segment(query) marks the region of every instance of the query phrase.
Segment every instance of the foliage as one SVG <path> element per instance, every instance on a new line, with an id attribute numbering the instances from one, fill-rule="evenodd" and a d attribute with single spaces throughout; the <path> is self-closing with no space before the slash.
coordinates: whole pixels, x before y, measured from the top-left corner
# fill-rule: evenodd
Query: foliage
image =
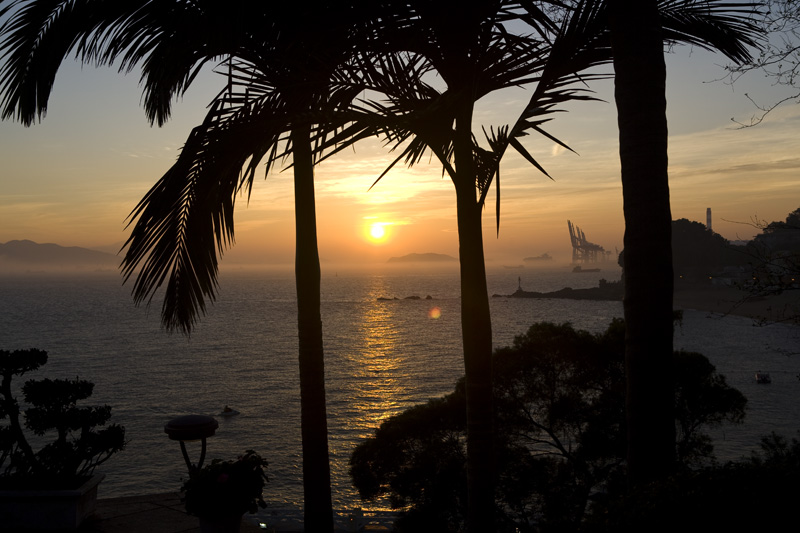
<path id="1" fill-rule="evenodd" d="M 799 208 L 788 214 L 784 221 L 775 221 L 768 223 L 765 221 L 757 221 L 755 226 L 763 231 L 762 233 L 756 236 L 752 243 L 752 247 L 766 251 L 773 254 L 787 255 L 800 253 L 800 208 Z"/>
<path id="2" fill-rule="evenodd" d="M 750 279 L 740 284 L 740 288 L 749 294 L 747 298 L 758 298 L 791 293 L 797 294 L 800 284 L 800 208 L 790 213 L 785 220 L 768 223 L 764 221 L 757 221 L 752 225 L 763 230 L 746 248 L 746 254 L 752 269 L 752 275 Z M 773 305 L 771 317 L 762 317 L 762 322 L 772 322 L 779 321 L 793 323 L 800 323 L 800 302 L 796 298 L 788 297 L 783 306 Z"/>
<path id="3" fill-rule="evenodd" d="M 686 219 L 672 220 L 672 238 L 673 266 L 676 278 L 684 282 L 708 282 L 708 277 L 726 267 L 746 264 L 747 257 L 737 248 L 730 245 L 728 241 L 718 234 L 708 229 L 704 224 Z"/>
<path id="4" fill-rule="evenodd" d="M 189 514 L 212 519 L 257 512 L 258 508 L 265 508 L 266 504 L 262 496 L 263 487 L 268 479 L 264 471 L 269 463 L 252 450 L 248 450 L 234 461 L 223 461 L 217 458 L 202 468 L 191 471 L 189 478 L 183 485 L 185 507 Z"/>
<path id="5" fill-rule="evenodd" d="M 494 355 L 497 420 L 498 531 L 531 531 L 535 522 L 540 529 L 549 531 L 575 528 L 580 523 L 592 495 L 623 478 L 625 446 L 624 322 L 616 318 L 604 333 L 595 335 L 574 329 L 568 324 L 537 323 L 515 340 L 513 346 L 496 350 Z M 464 514 L 464 437 L 465 433 L 464 386 L 461 380 L 452 394 L 412 408 L 384 422 L 374 435 L 358 446 L 351 457 L 351 475 L 363 499 L 387 496 L 392 506 L 403 510 L 396 525 L 400 531 L 459 531 Z M 712 458 L 713 446 L 704 430 L 717 424 L 742 422 L 746 400 L 737 390 L 730 388 L 704 356 L 694 353 L 676 352 L 673 361 L 676 421 L 679 436 L 676 454 L 686 468 L 706 463 Z"/>
<path id="6" fill-rule="evenodd" d="M 708 283 L 709 276 L 721 271 L 726 267 L 733 266 L 744 266 L 749 264 L 749 256 L 743 247 L 734 245 L 720 235 L 710 230 L 702 223 L 683 218 L 671 221 L 671 233 L 673 268 L 676 282 L 683 284 L 690 283 Z M 622 250 L 618 259 L 618 263 L 622 268 L 624 259 L 624 250 Z"/>
<path id="7" fill-rule="evenodd" d="M 764 229 L 764 233 L 773 234 L 789 230 L 800 230 L 800 207 L 789 214 L 783 222 L 779 221 L 773 222 L 767 225 Z"/>
<path id="8" fill-rule="evenodd" d="M 711 438 L 702 431 L 706 428 L 717 427 L 726 423 L 738 424 L 744 422 L 746 398 L 736 389 L 729 386 L 724 375 L 716 373 L 715 367 L 700 353 L 679 351 L 674 353 L 676 411 L 677 447 L 676 452 L 679 463 L 689 466 L 701 464 L 704 459 L 713 457 L 713 446 Z"/>
<path id="9" fill-rule="evenodd" d="M 683 471 L 668 479 L 644 488 L 636 493 L 615 497 L 595 506 L 585 525 L 585 531 L 639 531 L 652 529 L 652 524 L 659 524 L 659 530 L 680 530 L 691 524 L 692 529 L 718 531 L 757 531 L 765 529 L 765 520 L 775 523 L 791 523 L 796 519 L 795 508 L 800 492 L 797 480 L 800 473 L 800 441 L 793 439 L 790 444 L 785 438 L 773 433 L 761 440 L 761 452 L 741 460 L 720 465 L 715 464 L 700 469 Z"/>
<path id="10" fill-rule="evenodd" d="M 54 379 L 28 380 L 22 387 L 24 402 L 30 406 L 24 412 L 24 426 L 37 437 L 43 437 L 54 432 L 55 440 L 34 452 L 20 421 L 20 406 L 12 391 L 11 382 L 13 376 L 36 370 L 47 362 L 47 353 L 39 349 L 10 351 L 0 350 L 0 371 L 2 378 L 0 389 L 0 420 L 8 419 L 8 424 L 0 427 L 0 486 L 20 488 L 74 488 L 100 465 L 125 446 L 124 428 L 114 423 L 101 431 L 93 428 L 105 425 L 111 415 L 111 408 L 107 406 L 78 407 L 78 402 L 88 399 L 93 391 L 93 383 L 78 379 L 72 380 Z"/>
<path id="11" fill-rule="evenodd" d="M 369 500 L 387 494 L 392 508 L 410 508 L 419 512 L 403 513 L 395 525 L 403 531 L 462 531 L 465 515 L 462 511 L 467 505 L 465 432 L 466 424 L 464 383 L 462 379 L 453 393 L 442 398 L 430 400 L 427 404 L 414 406 L 382 423 L 373 437 L 366 440 L 355 449 L 350 459 L 351 475 L 362 499 Z"/>

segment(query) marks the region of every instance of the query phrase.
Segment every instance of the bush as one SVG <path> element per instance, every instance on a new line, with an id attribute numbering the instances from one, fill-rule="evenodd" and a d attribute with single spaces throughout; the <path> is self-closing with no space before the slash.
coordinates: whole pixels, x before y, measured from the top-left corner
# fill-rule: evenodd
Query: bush
<path id="1" fill-rule="evenodd" d="M 0 373 L 2 380 L 0 387 L 0 420 L 9 421 L 0 428 L 0 487 L 30 489 L 55 488 L 75 488 L 93 473 L 96 467 L 124 448 L 124 427 L 114 424 L 100 430 L 94 429 L 107 423 L 112 413 L 109 406 L 79 407 L 77 403 L 90 397 L 93 391 L 93 383 L 80 379 L 70 380 L 55 379 L 29 380 L 22 387 L 24 402 L 29 406 L 24 412 L 24 427 L 38 437 L 54 433 L 56 440 L 35 451 L 29 442 L 20 419 L 21 409 L 11 389 L 12 377 L 36 370 L 47 362 L 47 353 L 40 349 L 10 351 L 0 350 Z"/>

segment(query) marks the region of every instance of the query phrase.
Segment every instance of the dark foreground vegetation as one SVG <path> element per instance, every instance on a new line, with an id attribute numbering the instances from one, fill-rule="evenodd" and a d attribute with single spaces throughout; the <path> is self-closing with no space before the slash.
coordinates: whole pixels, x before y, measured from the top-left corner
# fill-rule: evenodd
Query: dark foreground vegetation
<path id="1" fill-rule="evenodd" d="M 125 428 L 116 424 L 106 425 L 111 416 L 111 406 L 78 406 L 92 395 L 95 384 L 85 380 L 45 379 L 29 379 L 20 388 L 26 409 L 21 410 L 11 379 L 37 370 L 48 361 L 47 351 L 35 349 L 8 351 L 0 349 L 0 490 L 19 490 L 40 489 L 55 490 L 76 488 L 93 475 L 95 468 L 126 447 Z M 44 438 L 56 437 L 53 441 L 42 445 L 37 451 L 34 446 Z"/>
<path id="2" fill-rule="evenodd" d="M 799 490 L 788 482 L 800 472 L 800 445 L 773 435 L 763 441 L 764 455 L 721 466 L 714 461 L 713 442 L 705 431 L 716 426 L 743 422 L 747 398 L 730 386 L 701 353 L 675 352 L 671 363 L 675 381 L 676 473 L 672 477 L 627 495 L 625 479 L 625 419 L 624 322 L 616 318 L 604 333 L 595 335 L 574 329 L 568 324 L 535 323 L 526 334 L 516 338 L 513 346 L 494 352 L 495 378 L 497 495 L 496 500 L 497 531 L 616 531 L 663 524 L 678 527 L 699 522 L 709 526 L 760 521 L 762 507 L 774 516 L 789 513 L 789 498 L 796 498 Z M 466 433 L 464 379 L 460 380 L 453 393 L 411 408 L 383 423 L 373 436 L 357 447 L 351 458 L 351 475 L 363 499 L 387 498 L 400 512 L 395 529 L 405 532 L 462 531 L 466 515 Z"/>

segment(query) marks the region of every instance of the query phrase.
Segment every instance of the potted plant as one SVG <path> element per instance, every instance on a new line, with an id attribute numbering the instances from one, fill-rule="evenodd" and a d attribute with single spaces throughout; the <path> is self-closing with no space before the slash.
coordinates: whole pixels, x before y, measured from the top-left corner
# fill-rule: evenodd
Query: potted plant
<path id="1" fill-rule="evenodd" d="M 100 429 L 111 418 L 110 406 L 78 406 L 77 402 L 90 398 L 95 384 L 84 380 L 44 379 L 27 381 L 20 387 L 26 409 L 22 411 L 13 391 L 12 378 L 38 369 L 47 362 L 47 352 L 36 349 L 10 351 L 0 350 L 0 485 L 0 523 L 9 528 L 76 529 L 84 519 L 94 513 L 98 485 L 104 476 L 94 474 L 95 468 L 125 447 L 124 428 L 116 424 Z M 51 435 L 55 440 L 46 443 Z"/>
<path id="2" fill-rule="evenodd" d="M 216 458 L 204 467 L 192 469 L 182 488 L 186 510 L 188 513 L 199 517 L 201 533 L 233 533 L 239 531 L 242 516 L 245 512 L 254 513 L 260 508 L 266 508 L 262 495 L 263 487 L 268 479 L 264 470 L 269 464 L 252 450 L 248 450 L 244 455 L 235 460 L 223 461 Z"/>

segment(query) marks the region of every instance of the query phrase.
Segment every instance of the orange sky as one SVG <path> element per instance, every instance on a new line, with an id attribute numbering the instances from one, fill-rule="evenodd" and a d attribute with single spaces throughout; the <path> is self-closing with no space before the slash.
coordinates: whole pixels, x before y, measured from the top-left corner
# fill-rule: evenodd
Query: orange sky
<path id="1" fill-rule="evenodd" d="M 175 107 L 174 119 L 163 128 L 149 127 L 141 109 L 137 77 L 70 63 L 61 68 L 46 119 L 29 129 L 12 122 L 0 122 L 0 242 L 22 239 L 86 247 L 118 246 L 126 239 L 125 218 L 141 197 L 173 162 L 190 128 L 201 121 L 207 104 L 220 87 L 221 78 L 207 71 Z M 724 59 L 702 51 L 683 49 L 668 57 L 668 115 L 670 130 L 670 173 L 673 217 L 704 221 L 707 206 L 713 209 L 715 230 L 728 239 L 749 238 L 757 231 L 746 224 L 753 217 L 770 221 L 781 219 L 800 205 L 800 105 L 783 105 L 758 128 L 734 129 L 729 118 L 747 119 L 754 109 L 743 93 L 761 96 L 765 101 L 781 94 L 760 76 L 752 76 L 733 88 L 712 80 L 721 76 Z M 550 131 L 573 147 L 580 156 L 555 148 L 552 142 L 530 136 L 525 143 L 555 179 L 548 179 L 511 152 L 501 166 L 502 215 L 499 239 L 495 232 L 493 193 L 484 217 L 484 236 L 489 264 L 521 265 L 523 257 L 548 252 L 559 260 L 568 261 L 570 250 L 567 219 L 581 227 L 589 240 L 612 250 L 622 247 L 623 226 L 616 123 L 611 81 L 594 87 L 604 102 L 579 103 L 554 119 Z M 392 158 L 376 140 L 367 142 L 318 166 L 316 184 L 320 254 L 324 263 L 385 261 L 390 257 L 415 252 L 437 252 L 457 256 L 454 189 L 437 164 L 406 169 L 398 166 L 369 192 L 369 187 Z M 224 256 L 223 265 L 291 262 L 294 245 L 291 171 L 257 180 L 250 203 L 240 198 L 236 216 L 237 245 Z M 513 120 L 527 98 L 523 90 L 513 90 L 480 101 L 475 119 L 476 133 L 482 125 L 499 125 Z M 379 240 L 368 237 L 371 225 L 380 223 L 386 236 Z"/>

